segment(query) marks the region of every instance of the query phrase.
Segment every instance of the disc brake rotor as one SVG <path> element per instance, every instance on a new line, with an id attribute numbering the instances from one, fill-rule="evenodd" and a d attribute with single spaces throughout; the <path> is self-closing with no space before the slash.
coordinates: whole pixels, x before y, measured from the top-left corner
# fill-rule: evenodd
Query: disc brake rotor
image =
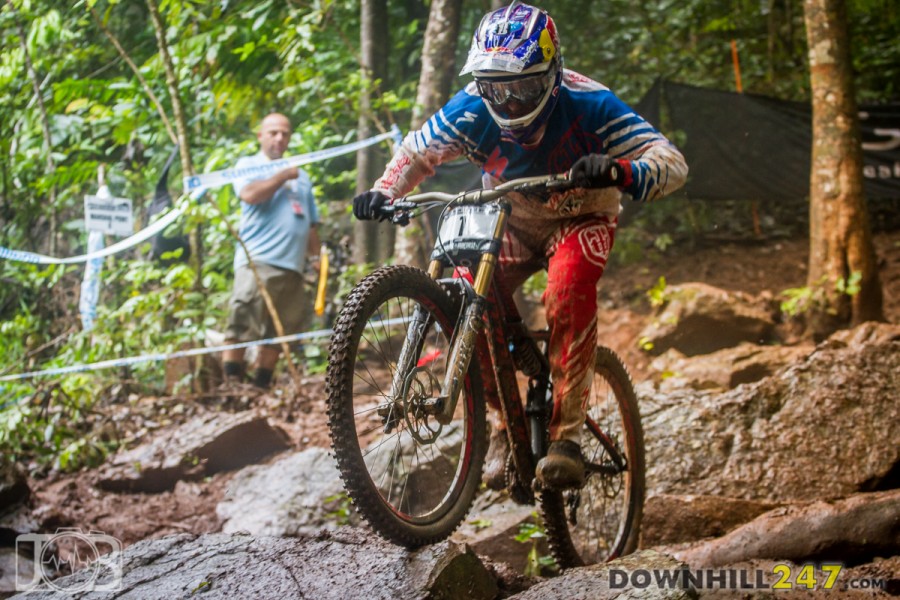
<path id="1" fill-rule="evenodd" d="M 442 425 L 425 411 L 425 401 L 438 395 L 440 391 L 440 383 L 430 369 L 419 367 L 412 370 L 405 379 L 402 391 L 403 407 L 403 415 L 408 427 L 409 434 L 420 444 L 431 444 L 436 441 L 442 430 Z"/>

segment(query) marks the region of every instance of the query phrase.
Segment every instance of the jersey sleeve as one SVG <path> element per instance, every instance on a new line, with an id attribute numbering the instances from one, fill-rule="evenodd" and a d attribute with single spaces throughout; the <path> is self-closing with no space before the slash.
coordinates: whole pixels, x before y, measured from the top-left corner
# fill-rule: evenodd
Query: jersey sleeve
<path id="1" fill-rule="evenodd" d="M 688 167 L 682 154 L 667 138 L 627 105 L 610 92 L 603 104 L 603 126 L 596 131 L 603 140 L 603 152 L 614 158 L 624 160 L 630 165 L 631 177 L 623 189 L 634 200 L 648 203 L 679 189 L 686 181 Z"/>
<path id="2" fill-rule="evenodd" d="M 483 164 L 485 157 L 479 149 L 481 138 L 487 129 L 489 116 L 472 83 L 457 93 L 447 104 L 425 122 L 421 128 L 408 134 L 387 166 L 385 171 L 372 188 L 384 193 L 391 198 L 401 197 L 409 193 L 425 179 L 434 175 L 436 166 L 464 155 L 477 164 Z"/>

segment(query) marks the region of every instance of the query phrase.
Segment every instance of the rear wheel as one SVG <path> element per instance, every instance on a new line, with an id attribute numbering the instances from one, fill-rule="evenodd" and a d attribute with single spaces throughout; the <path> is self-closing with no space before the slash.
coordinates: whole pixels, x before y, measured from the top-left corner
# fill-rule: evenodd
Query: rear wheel
<path id="1" fill-rule="evenodd" d="M 447 290 L 420 270 L 400 265 L 377 270 L 358 284 L 349 296 L 336 322 L 330 347 L 326 389 L 332 444 L 342 479 L 357 510 L 380 535 L 396 543 L 413 548 L 447 538 L 466 515 L 478 487 L 486 449 L 485 407 L 481 397 L 477 363 L 471 365 L 451 423 L 441 426 L 427 408 L 427 401 L 439 395 L 459 309 Z"/>
<path id="2" fill-rule="evenodd" d="M 587 418 L 581 436 L 581 446 L 588 470 L 587 482 L 581 489 L 562 492 L 546 491 L 541 494 L 541 509 L 552 552 L 561 568 L 567 568 L 608 561 L 633 551 L 637 546 L 645 492 L 643 434 L 634 390 L 626 369 L 617 355 L 607 348 L 598 347 L 591 393 L 587 406 Z"/>

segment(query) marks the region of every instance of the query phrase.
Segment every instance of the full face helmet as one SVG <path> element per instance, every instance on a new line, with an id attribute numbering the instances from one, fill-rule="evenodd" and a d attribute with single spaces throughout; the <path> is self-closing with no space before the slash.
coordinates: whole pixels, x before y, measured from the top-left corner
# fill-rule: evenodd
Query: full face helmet
<path id="1" fill-rule="evenodd" d="M 534 136 L 546 122 L 556 103 L 562 78 L 562 60 L 557 32 L 553 20 L 545 11 L 529 5 L 514 2 L 510 6 L 493 11 L 485 16 L 474 34 L 467 61 L 459 75 L 473 73 L 480 94 L 489 112 L 503 132 L 505 138 L 521 143 L 532 142 Z"/>

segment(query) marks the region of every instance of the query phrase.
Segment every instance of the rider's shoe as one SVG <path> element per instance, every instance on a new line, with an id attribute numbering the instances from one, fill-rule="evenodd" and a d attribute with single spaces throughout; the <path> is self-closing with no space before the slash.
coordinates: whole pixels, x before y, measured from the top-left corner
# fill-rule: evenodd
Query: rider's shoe
<path id="1" fill-rule="evenodd" d="M 585 480 L 585 468 L 579 444 L 568 440 L 552 441 L 547 455 L 539 461 L 536 470 L 536 476 L 539 483 L 542 487 L 559 490 L 564 489 L 581 487 Z"/>
<path id="2" fill-rule="evenodd" d="M 493 490 L 502 490 L 506 488 L 507 484 L 507 468 L 509 453 L 509 445 L 507 433 L 492 427 L 489 443 L 489 447 L 485 459 L 485 465 L 482 479 L 487 487 Z"/>

